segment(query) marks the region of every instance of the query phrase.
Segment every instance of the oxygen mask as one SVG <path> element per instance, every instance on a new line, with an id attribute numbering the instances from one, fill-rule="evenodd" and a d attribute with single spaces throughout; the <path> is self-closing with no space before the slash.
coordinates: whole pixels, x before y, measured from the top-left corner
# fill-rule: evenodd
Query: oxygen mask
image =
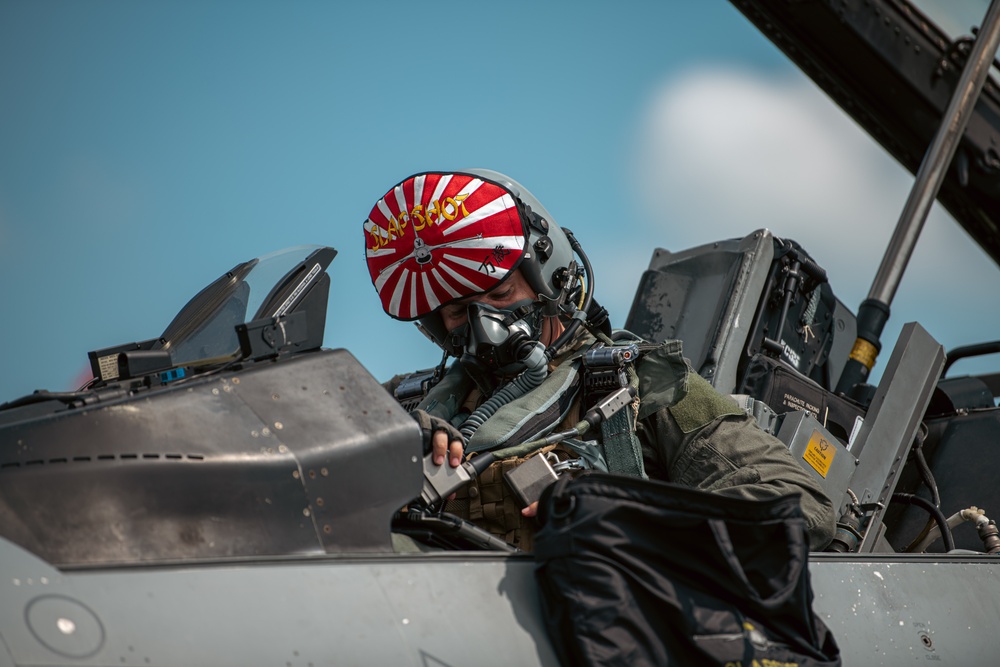
<path id="1" fill-rule="evenodd" d="M 536 368 L 545 364 L 544 346 L 539 343 L 542 319 L 537 301 L 528 299 L 517 302 L 506 308 L 496 308 L 482 303 L 473 303 L 468 306 L 468 322 L 448 333 L 449 344 L 455 348 L 462 346 L 459 362 L 485 393 L 491 393 L 499 384 L 519 374 L 527 368 Z"/>

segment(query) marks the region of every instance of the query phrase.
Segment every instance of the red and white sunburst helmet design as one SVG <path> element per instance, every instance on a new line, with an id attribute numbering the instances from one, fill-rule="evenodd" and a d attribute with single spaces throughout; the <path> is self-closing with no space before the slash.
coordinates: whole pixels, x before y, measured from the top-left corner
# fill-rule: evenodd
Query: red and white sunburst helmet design
<path id="1" fill-rule="evenodd" d="M 516 198 L 509 190 L 497 183 L 474 174 L 445 172 L 429 172 L 411 176 L 391 189 L 375 204 L 364 224 L 367 266 L 385 312 L 395 319 L 413 320 L 427 316 L 449 302 L 489 291 L 505 279 L 520 263 L 528 246 L 529 232 Z"/>

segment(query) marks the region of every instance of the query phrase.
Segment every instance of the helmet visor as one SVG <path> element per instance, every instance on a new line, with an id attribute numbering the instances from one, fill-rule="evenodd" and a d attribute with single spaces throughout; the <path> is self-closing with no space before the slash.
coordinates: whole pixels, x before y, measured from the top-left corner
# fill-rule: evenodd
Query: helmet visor
<path id="1" fill-rule="evenodd" d="M 395 319 L 412 320 L 429 315 L 450 302 L 490 291 L 510 275 L 520 263 L 528 244 L 528 233 L 516 197 L 501 185 L 472 174 L 432 172 L 411 176 L 387 192 L 374 206 L 364 224 L 367 266 L 385 312 Z"/>

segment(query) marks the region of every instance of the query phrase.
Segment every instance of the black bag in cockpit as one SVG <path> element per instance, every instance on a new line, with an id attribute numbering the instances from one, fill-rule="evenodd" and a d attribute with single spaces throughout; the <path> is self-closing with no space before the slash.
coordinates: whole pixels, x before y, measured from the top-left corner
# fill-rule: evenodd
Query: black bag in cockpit
<path id="1" fill-rule="evenodd" d="M 790 368 L 784 362 L 758 353 L 751 358 L 745 369 L 741 383 L 736 390 L 736 394 L 745 394 L 768 405 L 778 415 L 797 410 L 809 413 L 829 431 L 846 445 L 850 443 L 863 421 L 865 409 L 856 403 L 822 387 L 814 381 Z"/>
<path id="2" fill-rule="evenodd" d="M 841 665 L 839 649 L 830 631 L 812 610 L 812 593 L 808 569 L 808 544 L 805 522 L 795 495 L 760 502 L 733 498 L 649 480 L 593 472 L 575 479 L 563 478 L 545 490 L 539 508 L 543 525 L 535 540 L 536 571 L 548 632 L 563 665 L 714 665 L 793 664 L 805 667 Z"/>

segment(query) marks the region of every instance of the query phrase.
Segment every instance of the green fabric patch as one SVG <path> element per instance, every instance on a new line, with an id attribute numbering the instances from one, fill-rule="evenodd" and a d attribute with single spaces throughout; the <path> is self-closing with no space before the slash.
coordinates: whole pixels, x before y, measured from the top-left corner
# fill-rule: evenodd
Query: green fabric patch
<path id="1" fill-rule="evenodd" d="M 682 354 L 682 347 L 680 341 L 672 340 L 666 342 L 642 356 L 636 368 L 639 379 L 639 391 L 640 405 L 637 418 L 641 420 L 661 409 L 673 405 L 682 400 L 688 391 L 687 380 L 690 369 Z"/>
<path id="2" fill-rule="evenodd" d="M 736 402 L 729 397 L 721 394 L 712 387 L 710 383 L 692 370 L 687 376 L 687 394 L 677 403 L 668 408 L 681 430 L 686 434 L 690 433 L 708 424 L 720 416 L 744 414 Z"/>

